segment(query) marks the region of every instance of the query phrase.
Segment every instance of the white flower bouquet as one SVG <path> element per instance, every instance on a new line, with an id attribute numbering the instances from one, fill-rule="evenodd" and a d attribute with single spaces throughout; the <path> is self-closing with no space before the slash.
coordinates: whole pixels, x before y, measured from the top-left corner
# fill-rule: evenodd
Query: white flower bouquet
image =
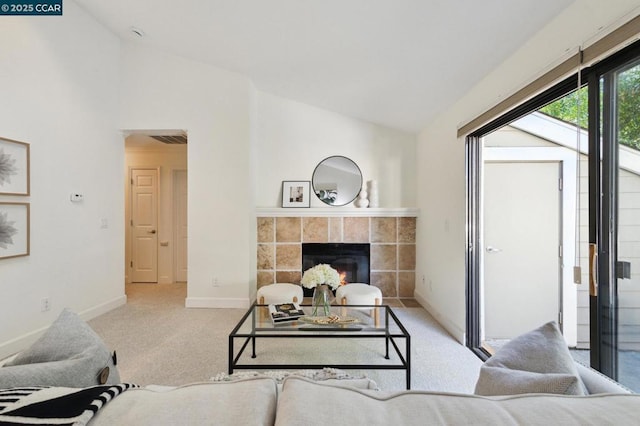
<path id="1" fill-rule="evenodd" d="M 302 278 L 301 283 L 304 287 L 312 289 L 321 284 L 325 284 L 334 289 L 339 288 L 341 281 L 339 273 L 329 265 L 325 264 L 319 264 L 305 271 Z"/>

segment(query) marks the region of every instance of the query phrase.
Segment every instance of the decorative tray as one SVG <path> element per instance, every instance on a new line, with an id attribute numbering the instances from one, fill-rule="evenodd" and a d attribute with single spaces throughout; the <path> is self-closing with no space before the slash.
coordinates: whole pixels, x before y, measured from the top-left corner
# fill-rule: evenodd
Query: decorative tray
<path id="1" fill-rule="evenodd" d="M 346 316 L 331 315 L 327 316 L 304 316 L 299 318 L 299 320 L 308 323 L 316 325 L 333 325 L 352 324 L 356 324 L 360 322 L 358 318 Z"/>

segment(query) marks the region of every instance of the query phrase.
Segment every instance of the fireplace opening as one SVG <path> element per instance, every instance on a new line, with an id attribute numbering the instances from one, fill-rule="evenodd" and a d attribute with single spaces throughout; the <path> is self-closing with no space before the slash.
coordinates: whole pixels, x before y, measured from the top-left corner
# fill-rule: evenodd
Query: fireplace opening
<path id="1" fill-rule="evenodd" d="M 302 273 L 308 269 L 318 264 L 328 264 L 340 273 L 344 283 L 370 283 L 370 244 L 352 243 L 302 243 Z M 304 288 L 304 296 L 310 296 L 313 294 L 313 290 Z"/>

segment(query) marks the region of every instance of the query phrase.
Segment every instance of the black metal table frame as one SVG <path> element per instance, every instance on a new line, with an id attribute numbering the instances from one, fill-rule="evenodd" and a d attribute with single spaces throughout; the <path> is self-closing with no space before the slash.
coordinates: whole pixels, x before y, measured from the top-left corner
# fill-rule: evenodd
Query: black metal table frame
<path id="1" fill-rule="evenodd" d="M 268 308 L 268 306 L 254 303 L 247 311 L 229 335 L 229 346 L 228 369 L 231 375 L 235 369 L 322 369 L 326 367 L 330 368 L 358 370 L 362 369 L 397 370 L 405 370 L 406 376 L 406 390 L 410 389 L 411 380 L 410 347 L 410 335 L 398 318 L 388 305 L 339 305 L 335 307 L 343 308 L 385 308 L 385 323 L 384 334 L 380 332 L 376 333 L 332 329 L 320 327 L 301 327 L 304 331 L 297 328 L 281 329 L 278 333 L 272 332 L 276 328 L 256 328 L 256 312 L 259 307 Z M 383 364 L 242 364 L 238 361 L 251 341 L 252 353 L 251 358 L 256 358 L 256 338 L 375 338 L 385 338 L 385 359 L 390 359 L 389 352 L 389 344 L 390 342 L 400 360 L 400 364 L 387 365 Z M 238 331 L 247 320 L 248 315 L 252 315 L 250 333 L 238 333 Z M 402 333 L 392 333 L 389 329 L 389 319 L 390 315 Z M 234 339 L 246 339 L 235 356 Z M 405 351 L 403 355 L 395 339 L 405 338 Z M 318 335 L 312 332 L 321 332 Z"/>

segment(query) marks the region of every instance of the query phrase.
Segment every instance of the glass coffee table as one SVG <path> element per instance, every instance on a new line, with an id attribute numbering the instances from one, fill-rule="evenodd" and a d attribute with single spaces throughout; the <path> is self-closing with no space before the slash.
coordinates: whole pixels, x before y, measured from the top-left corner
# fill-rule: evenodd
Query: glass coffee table
<path id="1" fill-rule="evenodd" d="M 315 369 L 330 368 L 358 370 L 376 369 L 381 370 L 404 370 L 406 375 L 406 388 L 410 389 L 411 370 L 410 363 L 410 335 L 391 308 L 386 305 L 333 305 L 329 316 L 315 317 L 311 316 L 311 306 L 301 305 L 306 315 L 295 321 L 273 324 L 268 313 L 268 306 L 254 303 L 240 320 L 229 336 L 229 347 L 228 366 L 229 374 L 233 374 L 234 370 L 246 369 Z M 317 339 L 326 344 L 303 346 L 304 342 L 312 342 L 297 339 Z M 256 352 L 257 340 L 264 341 L 263 350 L 259 357 Z M 278 342 L 270 346 L 266 339 Z M 362 338 L 366 343 L 354 342 Z M 381 362 L 374 362 L 379 354 Z M 329 352 L 323 360 L 323 352 Z M 251 345 L 250 356 L 247 349 Z M 363 354 L 364 350 L 372 353 Z M 327 362 L 326 357 L 332 358 Z M 342 341 L 338 339 L 350 339 Z"/>

